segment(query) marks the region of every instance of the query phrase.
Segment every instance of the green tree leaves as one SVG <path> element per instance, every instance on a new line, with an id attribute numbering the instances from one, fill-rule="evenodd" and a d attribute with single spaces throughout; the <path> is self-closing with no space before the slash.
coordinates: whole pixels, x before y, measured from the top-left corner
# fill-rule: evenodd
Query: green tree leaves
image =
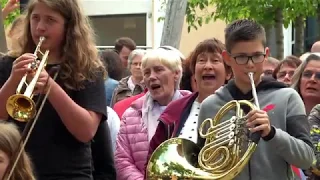
<path id="1" fill-rule="evenodd" d="M 6 18 L 4 22 L 4 25 L 5 27 L 12 23 L 17 16 L 20 15 L 20 11 L 21 10 L 17 9 L 15 11 L 9 14 Z M 8 0 L 0 0 L 1 6 L 3 8 L 4 8 Z"/>
<path id="2" fill-rule="evenodd" d="M 305 17 L 315 15 L 319 4 L 320 0 L 189 0 L 186 14 L 187 18 L 187 22 L 189 26 L 188 30 L 190 31 L 192 28 L 196 29 L 206 23 L 220 19 L 225 21 L 228 23 L 237 19 L 241 19 L 246 18 L 253 19 L 264 25 L 274 25 L 276 17 L 275 17 L 277 9 L 281 9 L 283 13 L 283 23 L 285 27 L 286 27 L 299 16 Z M 211 11 L 207 10 L 210 9 Z"/>

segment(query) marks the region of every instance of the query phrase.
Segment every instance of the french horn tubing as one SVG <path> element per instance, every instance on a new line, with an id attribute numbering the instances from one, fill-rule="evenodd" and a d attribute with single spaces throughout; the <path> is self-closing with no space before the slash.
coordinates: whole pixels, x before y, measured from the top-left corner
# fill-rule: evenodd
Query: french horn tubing
<path id="1" fill-rule="evenodd" d="M 230 180 L 236 177 L 243 169 L 247 164 L 256 148 L 262 133 L 253 133 L 248 138 L 248 129 L 246 126 L 246 115 L 240 106 L 248 106 L 250 110 L 259 109 L 259 105 L 254 82 L 253 73 L 248 73 L 252 87 L 252 93 L 255 104 L 247 100 L 234 100 L 227 103 L 219 110 L 213 119 L 209 118 L 203 121 L 199 128 L 199 133 L 200 137 L 205 139 L 205 145 L 201 148 L 191 141 L 187 139 L 179 138 L 172 138 L 167 140 L 158 146 L 151 156 L 148 162 L 146 172 L 146 176 L 148 180 L 175 179 L 194 179 L 217 180 Z M 228 118 L 229 112 L 233 112 L 234 116 Z"/>

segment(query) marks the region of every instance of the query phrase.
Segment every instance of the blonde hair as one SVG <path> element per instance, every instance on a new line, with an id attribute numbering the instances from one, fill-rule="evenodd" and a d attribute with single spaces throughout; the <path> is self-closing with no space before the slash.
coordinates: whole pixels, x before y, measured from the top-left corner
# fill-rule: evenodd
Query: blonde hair
<path id="1" fill-rule="evenodd" d="M 14 124 L 3 121 L 0 121 L 0 150 L 4 152 L 9 158 L 11 162 L 14 155 L 14 154 L 19 147 L 21 137 L 20 133 L 18 129 Z M 32 170 L 31 162 L 28 156 L 25 151 L 23 151 L 20 157 L 14 170 L 10 180 L 35 180 Z"/>
<path id="2" fill-rule="evenodd" d="M 30 28 L 30 17 L 36 4 L 39 3 L 43 3 L 50 8 L 63 16 L 65 20 L 65 38 L 60 50 L 62 55 L 61 71 L 59 75 L 60 79 L 64 81 L 64 86 L 70 89 L 78 90 L 84 88 L 84 80 L 95 81 L 100 74 L 106 77 L 106 71 L 101 60 L 100 60 L 94 37 L 94 32 L 90 24 L 89 19 L 85 16 L 78 0 L 30 0 L 26 9 L 26 14 L 24 32 L 22 33 L 21 44 L 21 49 L 14 50 L 11 54 L 20 55 L 24 53 L 33 53 L 36 47 L 36 45 L 32 39 Z"/>
<path id="3" fill-rule="evenodd" d="M 302 75 L 306 67 L 311 60 L 313 60 L 320 61 L 320 53 L 309 53 L 307 57 L 306 57 L 295 71 L 295 72 L 292 78 L 292 83 L 291 87 L 294 89 L 301 95 L 300 88 L 300 84 Z"/>
<path id="4" fill-rule="evenodd" d="M 128 69 L 130 69 L 132 64 L 133 59 L 137 56 L 139 55 L 143 57 L 146 53 L 148 51 L 140 49 L 136 49 L 134 50 L 130 53 L 130 54 L 128 58 Z"/>
<path id="5" fill-rule="evenodd" d="M 303 54 L 298 58 L 302 61 L 306 60 L 307 57 L 310 56 L 311 53 L 309 52 L 307 52 Z"/>
<path id="6" fill-rule="evenodd" d="M 7 46 L 10 52 L 10 50 L 13 50 L 18 49 L 20 44 L 19 43 L 20 39 L 18 38 L 20 37 L 24 27 L 24 21 L 25 17 L 24 15 L 20 15 L 6 28 Z"/>
<path id="7" fill-rule="evenodd" d="M 173 72 L 178 72 L 178 80 L 175 85 L 177 90 L 179 88 L 180 80 L 181 82 L 182 72 L 182 62 L 179 55 L 173 51 L 166 50 L 162 49 L 154 49 L 156 50 L 151 50 L 147 52 L 144 56 L 142 60 L 142 69 L 144 69 L 146 67 L 147 63 L 151 63 L 155 61 L 160 61 L 161 65 L 162 64 L 168 68 Z"/>

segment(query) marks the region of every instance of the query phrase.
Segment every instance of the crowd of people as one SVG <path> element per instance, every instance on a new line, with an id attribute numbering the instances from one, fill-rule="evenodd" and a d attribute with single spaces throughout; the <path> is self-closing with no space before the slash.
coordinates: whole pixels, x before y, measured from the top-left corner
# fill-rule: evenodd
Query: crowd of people
<path id="1" fill-rule="evenodd" d="M 246 126 L 250 133 L 260 133 L 261 138 L 256 149 L 248 163 L 234 179 L 238 180 L 303 179 L 316 180 L 320 178 L 320 141 L 320 42 L 315 42 L 310 51 L 298 57 L 291 55 L 279 60 L 272 57 L 269 49 L 266 44 L 266 34 L 264 28 L 253 20 L 241 19 L 226 25 L 224 42 L 212 37 L 199 42 L 188 56 L 184 56 L 178 49 L 170 46 L 162 46 L 148 50 L 138 49 L 134 40 L 128 37 L 121 37 L 115 41 L 114 49 L 99 51 L 96 47 L 94 31 L 78 0 L 30 0 L 25 10 L 6 30 L 7 51 L 0 54 L 0 179 L 6 179 L 13 163 L 17 162 L 12 172 L 11 180 L 51 180 L 55 179 L 64 180 L 140 180 L 147 179 L 147 166 L 151 156 L 164 141 L 173 138 L 187 139 L 200 147 L 204 146 L 206 139 L 199 135 L 199 128 L 206 118 L 213 118 L 224 105 L 233 100 L 253 100 L 252 85 L 247 73 L 252 72 L 260 109 L 251 110 L 243 106 L 246 117 Z M 41 55 L 33 54 L 42 36 L 46 39 L 41 45 L 41 51 L 50 50 L 46 67 L 42 70 L 35 86 L 34 101 L 42 98 L 44 94 L 49 94 L 19 159 L 16 158 L 17 149 L 21 148 L 22 133 L 29 123 L 18 121 L 8 114 L 6 106 L 8 98 L 16 93 L 17 87 L 23 76 L 27 74 L 27 81 L 35 77 L 29 64 L 37 60 L 41 60 Z M 17 7 L 18 0 L 9 0 L 2 12 L 3 19 Z M 52 69 L 59 68 L 58 79 L 54 79 Z M 230 111 L 228 115 L 233 116 L 235 112 Z"/>

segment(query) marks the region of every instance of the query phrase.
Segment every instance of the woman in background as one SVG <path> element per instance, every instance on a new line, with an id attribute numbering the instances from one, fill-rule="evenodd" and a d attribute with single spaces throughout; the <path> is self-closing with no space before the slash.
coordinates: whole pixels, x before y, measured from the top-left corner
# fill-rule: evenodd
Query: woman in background
<path id="1" fill-rule="evenodd" d="M 126 98 L 139 94 L 143 92 L 145 87 L 143 81 L 142 82 L 143 79 L 141 69 L 141 61 L 146 52 L 147 51 L 143 50 L 136 49 L 131 52 L 128 58 L 128 68 L 130 71 L 131 75 L 124 78 L 120 80 L 118 85 L 114 91 L 112 96 L 112 100 L 110 106 L 113 107 L 115 103 L 120 101 Z"/>
<path id="2" fill-rule="evenodd" d="M 7 177 L 10 170 L 11 169 L 6 169 L 9 167 L 9 163 L 15 161 L 12 159 L 20 146 L 21 135 L 18 129 L 14 124 L 1 121 L 0 124 L 0 179 L 7 179 L 4 177 L 6 170 L 7 172 L 6 177 Z M 10 179 L 11 180 L 35 180 L 32 169 L 32 164 L 28 156 L 24 150 L 23 150 L 14 170 Z"/>
<path id="3" fill-rule="evenodd" d="M 191 93 L 188 91 L 179 90 L 179 86 L 182 74 L 182 70 L 181 59 L 175 52 L 162 49 L 156 49 L 147 53 L 142 60 L 142 70 L 144 82 L 148 91 L 145 95 L 134 101 L 128 109 L 124 113 L 122 117 L 120 130 L 118 136 L 115 158 L 118 180 L 143 180 L 145 172 L 145 165 L 147 161 L 147 157 L 149 148 L 149 143 L 153 136 L 159 122 L 158 119 L 169 103 Z"/>

